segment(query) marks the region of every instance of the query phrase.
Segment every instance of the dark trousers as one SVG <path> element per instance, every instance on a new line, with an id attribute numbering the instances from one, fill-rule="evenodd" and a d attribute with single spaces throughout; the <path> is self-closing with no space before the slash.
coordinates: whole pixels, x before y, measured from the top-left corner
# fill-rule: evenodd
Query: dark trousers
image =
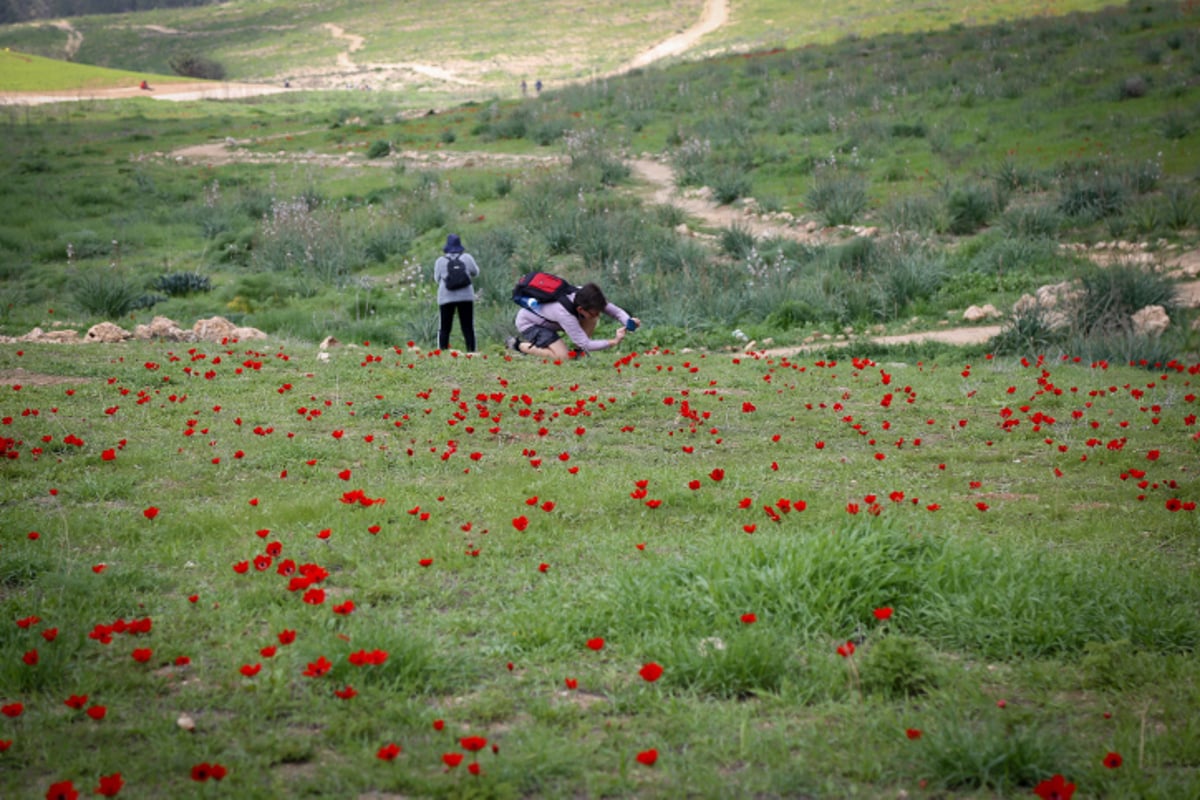
<path id="1" fill-rule="evenodd" d="M 452 330 L 454 317 L 457 312 L 465 341 L 466 352 L 476 352 L 476 343 L 473 319 L 473 301 L 459 301 L 440 305 L 440 325 L 438 335 L 438 343 L 439 349 L 448 349 L 451 329 Z"/>

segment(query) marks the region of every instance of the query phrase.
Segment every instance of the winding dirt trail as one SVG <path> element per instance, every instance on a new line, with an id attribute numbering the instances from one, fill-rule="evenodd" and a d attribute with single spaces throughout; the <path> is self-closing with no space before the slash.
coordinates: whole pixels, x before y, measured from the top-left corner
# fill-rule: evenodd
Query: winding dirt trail
<path id="1" fill-rule="evenodd" d="M 624 66 L 617 70 L 616 74 L 647 66 L 657 61 L 681 55 L 694 47 L 702 37 L 717 30 L 729 21 L 729 0 L 706 0 L 698 21 L 682 32 L 661 42 L 636 56 Z"/>

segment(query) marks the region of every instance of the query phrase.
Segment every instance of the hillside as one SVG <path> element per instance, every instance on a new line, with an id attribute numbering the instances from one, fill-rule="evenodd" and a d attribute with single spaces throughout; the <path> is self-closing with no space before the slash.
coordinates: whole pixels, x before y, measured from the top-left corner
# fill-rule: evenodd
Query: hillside
<path id="1" fill-rule="evenodd" d="M 249 0 L 237 4 L 86 17 L 0 27 L 0 46 L 48 57 L 139 72 L 171 74 L 171 59 L 189 53 L 213 60 L 225 69 L 229 80 L 319 89 L 365 88 L 404 92 L 415 106 L 519 94 L 522 79 L 531 89 L 538 79 L 548 87 L 600 77 L 665 59 L 826 43 L 845 38 L 983 24 L 1033 15 L 1060 15 L 1112 5 L 1102 0 L 1066 0 L 1049 4 L 1027 0 L 959 3 L 953 15 L 937 7 L 914 9 L 906 2 L 799 3 L 759 0 L 731 3 L 726 0 L 623 0 L 598 6 L 558 0 L 551 2 L 480 0 L 446 26 L 443 3 L 427 0 L 402 3 L 338 0 L 299 4 L 277 0 Z"/>

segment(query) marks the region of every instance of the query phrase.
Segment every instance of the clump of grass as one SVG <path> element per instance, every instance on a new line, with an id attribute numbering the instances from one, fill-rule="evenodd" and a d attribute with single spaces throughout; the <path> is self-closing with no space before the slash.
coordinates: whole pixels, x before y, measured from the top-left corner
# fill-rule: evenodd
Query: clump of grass
<path id="1" fill-rule="evenodd" d="M 154 288 L 170 297 L 179 297 L 186 296 L 196 293 L 205 293 L 210 291 L 212 287 L 211 280 L 208 276 L 192 271 L 171 272 L 160 276 L 154 281 Z"/>
<path id="2" fill-rule="evenodd" d="M 144 294 L 141 288 L 123 275 L 114 271 L 110 268 L 98 268 L 83 272 L 74 281 L 72 287 L 72 298 L 76 306 L 82 311 L 92 316 L 112 320 L 121 318 L 142 306 Z"/>
<path id="3" fill-rule="evenodd" d="M 939 685 L 941 671 L 935 653 L 925 641 L 917 637 L 894 633 L 888 633 L 880 637 L 871 639 L 869 646 L 863 648 L 859 667 L 863 690 L 879 694 L 892 699 L 903 699 L 928 693 Z"/>
<path id="4" fill-rule="evenodd" d="M 1068 754 L 1058 733 L 1029 724 L 1011 723 L 993 714 L 977 713 L 964 719 L 945 717 L 936 724 L 936 735 L 924 736 L 921 751 L 922 771 L 932 783 L 950 791 L 990 790 L 1006 794 L 1021 791 L 1027 792 L 1040 781 L 1061 770 L 1055 766 L 1068 762 Z"/>
<path id="5" fill-rule="evenodd" d="M 866 179 L 860 175 L 832 167 L 824 167 L 816 171 L 807 198 L 809 204 L 828 226 L 847 225 L 853 223 L 867 207 L 868 201 Z"/>

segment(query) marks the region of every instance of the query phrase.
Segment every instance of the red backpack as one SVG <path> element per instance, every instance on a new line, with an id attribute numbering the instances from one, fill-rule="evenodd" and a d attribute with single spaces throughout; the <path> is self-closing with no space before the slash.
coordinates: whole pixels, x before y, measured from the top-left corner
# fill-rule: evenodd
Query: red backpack
<path id="1" fill-rule="evenodd" d="M 547 303 L 559 303 L 574 315 L 578 316 L 577 306 L 567 298 L 579 289 L 560 277 L 549 273 L 536 271 L 522 275 L 513 290 L 512 297 L 513 301 L 535 313 L 539 313 L 539 305 Z"/>

